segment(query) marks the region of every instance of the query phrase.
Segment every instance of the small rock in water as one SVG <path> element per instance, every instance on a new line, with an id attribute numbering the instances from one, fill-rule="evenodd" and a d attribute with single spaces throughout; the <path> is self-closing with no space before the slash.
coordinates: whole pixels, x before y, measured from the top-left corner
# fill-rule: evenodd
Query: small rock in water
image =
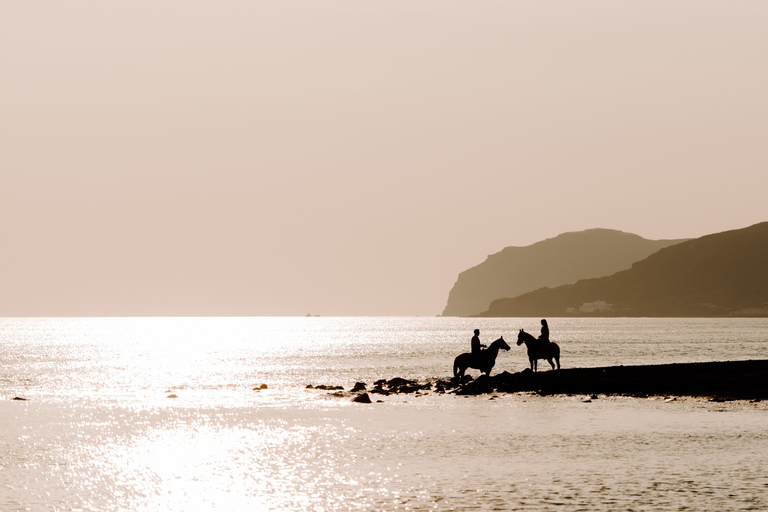
<path id="1" fill-rule="evenodd" d="M 253 388 L 254 391 L 258 391 L 266 389 L 268 389 L 268 387 L 266 384 L 262 384 Z"/>
<path id="2" fill-rule="evenodd" d="M 21 397 L 17 396 L 12 399 L 12 400 L 23 401 L 27 401 L 28 399 Z"/>
<path id="3" fill-rule="evenodd" d="M 166 397 L 168 398 L 172 398 L 175 399 L 179 397 L 175 394 L 170 394 Z"/>
<path id="4" fill-rule="evenodd" d="M 357 392 L 366 390 L 366 384 L 362 382 L 357 382 L 350 390 L 350 392 Z"/>
<path id="5" fill-rule="evenodd" d="M 353 402 L 362 403 L 372 403 L 372 402 L 368 394 L 369 393 L 361 393 L 363 394 L 357 396 L 352 399 Z"/>

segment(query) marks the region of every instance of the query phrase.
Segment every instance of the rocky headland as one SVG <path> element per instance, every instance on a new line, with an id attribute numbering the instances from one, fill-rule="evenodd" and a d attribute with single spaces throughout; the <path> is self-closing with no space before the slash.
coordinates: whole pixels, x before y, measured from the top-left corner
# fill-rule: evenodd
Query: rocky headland
<path id="1" fill-rule="evenodd" d="M 768 317 L 768 221 L 748 227 L 705 236 L 666 247 L 635 263 L 630 268 L 606 277 L 580 280 L 574 284 L 536 290 L 516 297 L 494 300 L 487 311 L 479 315 L 486 317 L 602 316 L 607 317 Z"/>
<path id="2" fill-rule="evenodd" d="M 494 300 L 509 297 L 514 297 L 546 287 L 550 288 L 575 283 L 580 280 L 608 276 L 631 267 L 633 263 L 640 261 L 663 248 L 680 243 L 686 240 L 648 240 L 634 234 L 608 229 L 592 229 L 584 231 L 565 233 L 525 247 L 507 247 L 497 253 L 489 255 L 485 261 L 460 273 L 456 282 L 451 290 L 442 316 L 474 316 L 486 311 Z"/>

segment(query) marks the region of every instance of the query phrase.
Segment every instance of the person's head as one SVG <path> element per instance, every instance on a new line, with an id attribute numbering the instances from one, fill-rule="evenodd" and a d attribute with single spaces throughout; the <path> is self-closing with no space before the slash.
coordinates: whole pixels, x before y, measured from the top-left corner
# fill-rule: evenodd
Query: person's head
<path id="1" fill-rule="evenodd" d="M 474 332 L 475 335 L 479 335 L 480 332 L 479 329 L 475 329 Z"/>
<path id="2" fill-rule="evenodd" d="M 543 320 L 542 318 L 541 323 L 543 326 L 547 325 L 547 322 L 544 318 Z"/>

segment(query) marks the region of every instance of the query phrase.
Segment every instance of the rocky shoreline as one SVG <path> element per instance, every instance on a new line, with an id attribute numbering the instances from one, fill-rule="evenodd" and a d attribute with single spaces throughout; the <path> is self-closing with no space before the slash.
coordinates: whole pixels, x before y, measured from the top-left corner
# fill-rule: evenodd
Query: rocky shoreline
<path id="1" fill-rule="evenodd" d="M 377 380 L 370 389 L 366 383 L 358 383 L 347 392 L 340 386 L 319 386 L 307 385 L 308 389 L 330 390 L 335 397 L 350 397 L 356 402 L 370 403 L 376 399 L 376 395 L 446 393 L 461 395 L 477 395 L 491 393 L 533 392 L 543 395 L 561 394 L 608 395 L 618 395 L 642 397 L 655 396 L 679 396 L 708 397 L 715 400 L 758 400 L 768 399 L 768 360 L 735 361 L 635 366 L 621 366 L 594 368 L 576 368 L 534 373 L 528 369 L 517 373 L 504 372 L 489 376 L 481 375 L 476 379 L 466 376 L 461 382 L 457 378 L 443 379 L 434 379 L 424 382 L 400 378 Z"/>

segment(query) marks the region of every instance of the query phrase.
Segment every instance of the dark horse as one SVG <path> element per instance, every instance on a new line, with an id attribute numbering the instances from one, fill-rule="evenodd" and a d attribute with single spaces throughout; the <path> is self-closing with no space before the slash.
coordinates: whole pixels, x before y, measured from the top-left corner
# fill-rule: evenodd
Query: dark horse
<path id="1" fill-rule="evenodd" d="M 487 349 L 482 351 L 477 355 L 469 353 L 463 353 L 456 357 L 453 365 L 454 376 L 463 377 L 467 367 L 475 368 L 488 375 L 494 366 L 499 349 L 510 350 L 510 346 L 505 341 L 502 336 L 492 343 Z"/>
<path id="2" fill-rule="evenodd" d="M 537 359 L 545 359 L 551 364 L 553 371 L 555 367 L 553 360 L 557 362 L 557 369 L 560 369 L 560 348 L 556 343 L 550 342 L 543 342 L 532 335 L 521 329 L 518 336 L 517 345 L 526 344 L 528 356 L 530 362 L 531 368 L 534 372 L 537 370 Z"/>

